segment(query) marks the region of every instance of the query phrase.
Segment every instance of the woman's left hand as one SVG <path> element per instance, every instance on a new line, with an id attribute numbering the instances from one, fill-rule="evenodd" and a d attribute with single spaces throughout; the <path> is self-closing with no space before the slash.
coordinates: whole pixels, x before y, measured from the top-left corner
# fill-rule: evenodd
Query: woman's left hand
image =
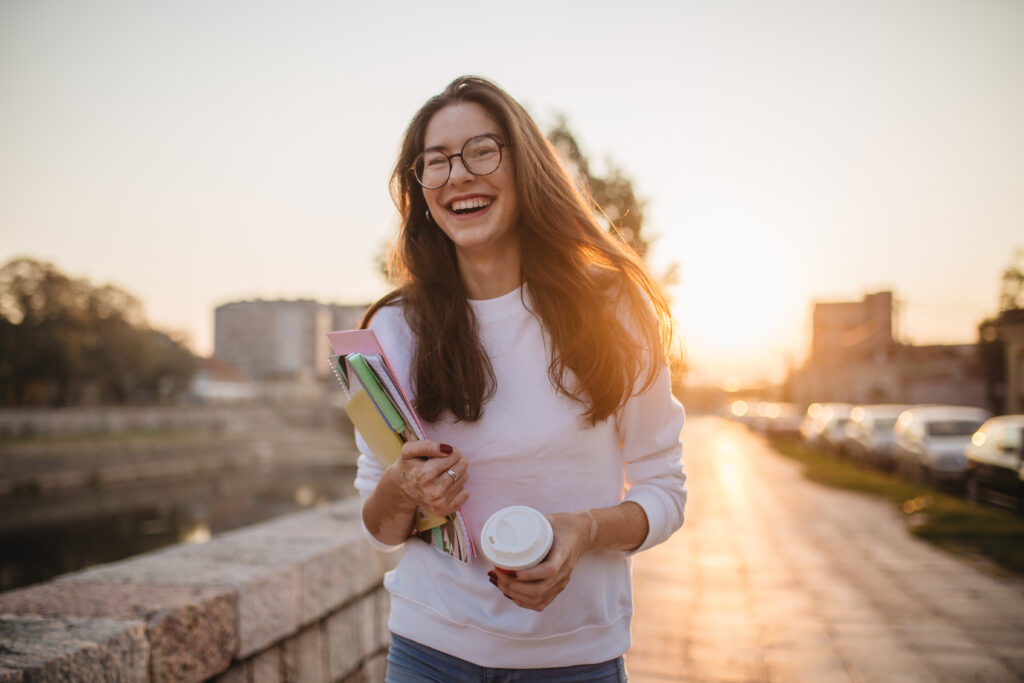
<path id="1" fill-rule="evenodd" d="M 541 612 L 567 586 L 576 563 L 582 553 L 588 549 L 593 538 L 593 516 L 583 513 L 562 513 L 547 515 L 553 530 L 553 541 L 551 549 L 543 562 L 529 569 L 512 572 L 496 569 L 488 573 L 491 580 L 505 595 L 521 607 Z"/>

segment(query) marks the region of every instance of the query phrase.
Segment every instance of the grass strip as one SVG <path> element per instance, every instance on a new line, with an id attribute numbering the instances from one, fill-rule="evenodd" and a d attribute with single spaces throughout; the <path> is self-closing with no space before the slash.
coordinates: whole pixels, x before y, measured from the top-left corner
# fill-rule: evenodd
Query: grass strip
<path id="1" fill-rule="evenodd" d="M 803 463 L 805 476 L 812 481 L 839 488 L 879 496 L 896 504 L 907 516 L 911 533 L 938 546 L 965 555 L 979 554 L 1014 574 L 1024 576 L 1024 519 L 1008 510 L 975 504 L 953 495 L 939 491 L 925 484 L 904 481 L 891 474 L 830 458 L 821 451 L 792 440 L 773 441 L 776 452 Z"/>

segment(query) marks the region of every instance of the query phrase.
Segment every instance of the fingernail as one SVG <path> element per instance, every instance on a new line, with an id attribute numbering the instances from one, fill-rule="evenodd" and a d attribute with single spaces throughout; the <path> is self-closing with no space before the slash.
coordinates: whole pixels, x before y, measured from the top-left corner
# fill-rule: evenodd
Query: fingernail
<path id="1" fill-rule="evenodd" d="M 496 580 L 496 575 L 494 571 L 488 571 L 487 576 L 492 580 Z"/>
<path id="2" fill-rule="evenodd" d="M 490 583 L 495 586 L 497 586 L 497 582 L 498 584 L 496 577 L 492 576 L 490 576 L 489 579 Z"/>
<path id="3" fill-rule="evenodd" d="M 443 453 L 447 455 L 453 453 L 453 446 L 443 443 L 439 445 L 439 450 Z"/>

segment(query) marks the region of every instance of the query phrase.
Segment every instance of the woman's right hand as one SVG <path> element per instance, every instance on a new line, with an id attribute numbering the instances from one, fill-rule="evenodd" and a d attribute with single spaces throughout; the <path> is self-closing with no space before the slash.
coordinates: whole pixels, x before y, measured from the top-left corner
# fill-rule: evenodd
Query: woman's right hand
<path id="1" fill-rule="evenodd" d="M 470 496 L 465 486 L 468 476 L 468 464 L 458 451 L 451 446 L 427 440 L 406 442 L 403 446 L 400 459 L 390 467 L 403 496 L 411 503 L 434 515 L 446 516 L 458 510 Z"/>

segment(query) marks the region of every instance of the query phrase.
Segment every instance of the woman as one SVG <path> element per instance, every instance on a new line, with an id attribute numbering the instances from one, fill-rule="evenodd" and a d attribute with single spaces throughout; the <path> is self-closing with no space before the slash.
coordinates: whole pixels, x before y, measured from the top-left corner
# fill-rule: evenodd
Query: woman
<path id="1" fill-rule="evenodd" d="M 528 504 L 547 515 L 555 532 L 552 548 L 542 564 L 517 572 L 500 572 L 481 557 L 466 565 L 418 541 L 406 544 L 400 564 L 384 580 L 391 597 L 388 681 L 519 680 L 625 681 L 622 655 L 628 648 L 632 603 L 628 554 L 662 542 L 681 525 L 686 495 L 681 460 L 682 407 L 672 398 L 665 360 L 671 324 L 666 301 L 633 252 L 603 230 L 534 121 L 515 100 L 487 80 L 463 76 L 425 104 L 410 122 L 392 178 L 392 192 L 403 221 L 394 257 L 403 285 L 371 308 L 363 322 L 375 332 L 434 440 L 405 443 L 400 461 L 383 470 L 362 442 L 356 485 L 364 499 L 363 520 L 372 544 L 389 551 L 409 538 L 416 506 L 442 516 L 462 508 L 476 543 L 483 523 L 498 508 Z"/>

